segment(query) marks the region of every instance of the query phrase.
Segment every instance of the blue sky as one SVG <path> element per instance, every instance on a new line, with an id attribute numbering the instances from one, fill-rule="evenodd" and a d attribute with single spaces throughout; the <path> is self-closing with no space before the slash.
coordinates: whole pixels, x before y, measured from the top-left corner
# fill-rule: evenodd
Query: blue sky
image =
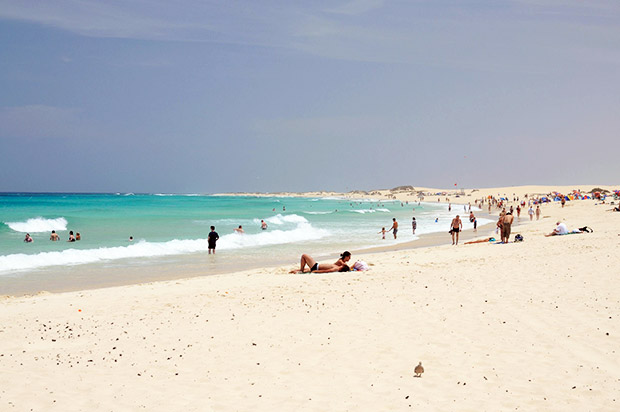
<path id="1" fill-rule="evenodd" d="M 382 189 L 404 184 L 468 188 L 528 184 L 616 184 L 620 175 L 620 2 L 613 0 L 531 0 L 290 1 L 92 1 L 86 0 L 0 1 L 0 191 L 189 192 Z"/>

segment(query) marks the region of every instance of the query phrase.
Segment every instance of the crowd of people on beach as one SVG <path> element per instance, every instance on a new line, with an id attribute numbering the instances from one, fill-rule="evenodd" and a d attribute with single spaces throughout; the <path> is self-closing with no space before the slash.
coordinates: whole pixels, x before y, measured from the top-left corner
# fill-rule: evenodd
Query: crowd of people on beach
<path id="1" fill-rule="evenodd" d="M 499 210 L 499 217 L 496 224 L 496 234 L 499 234 L 500 241 L 498 242 L 492 237 L 466 242 L 465 244 L 485 243 L 492 242 L 505 244 L 509 243 L 515 218 L 520 219 L 521 211 L 527 207 L 527 212 L 530 221 L 541 219 L 541 204 L 547 203 L 539 198 L 530 198 L 526 195 L 526 199 L 520 199 L 515 196 L 512 200 L 517 206 L 509 205 L 510 199 L 506 197 L 497 197 L 490 196 L 474 200 L 475 206 L 482 210 L 486 203 L 488 212 L 492 213 L 493 208 Z M 295 273 L 319 273 L 342 272 L 353 270 L 364 270 L 369 267 L 363 262 L 357 262 L 351 267 L 347 264 L 351 258 L 351 252 L 345 251 L 336 262 L 320 264 L 308 254 L 301 254 L 300 269 Z M 557 221 L 554 230 L 544 236 L 556 236 L 574 233 L 588 233 L 593 231 L 588 227 L 569 230 L 564 222 Z M 459 245 L 459 236 L 463 229 L 463 222 L 458 214 L 451 220 L 449 232 L 453 245 Z M 215 254 L 217 242 L 220 238 L 214 227 L 211 225 L 207 240 L 209 254 Z M 387 231 L 384 226 L 378 233 L 382 235 L 382 239 L 386 239 L 386 234 L 391 232 L 395 241 L 398 237 L 399 223 L 394 216 L 391 226 Z M 469 212 L 469 222 L 473 224 L 473 231 L 477 232 L 477 219 L 472 209 L 472 203 L 463 204 L 464 213 Z M 69 231 L 68 243 L 82 240 L 79 232 Z M 49 240 L 54 242 L 62 240 L 56 231 L 52 229 Z M 415 215 L 411 222 L 412 234 L 415 235 L 418 228 Z M 245 234 L 244 227 L 240 225 L 233 229 L 234 233 L 241 235 Z M 32 243 L 35 239 L 27 232 L 23 242 Z M 265 221 L 261 219 L 260 228 L 263 232 L 269 227 Z M 449 198 L 446 198 L 448 211 L 452 211 L 452 204 Z M 561 208 L 565 207 L 566 198 L 562 196 L 560 200 Z M 523 241 L 522 235 L 516 235 L 515 241 Z M 620 212 L 620 207 L 616 206 L 609 211 Z M 133 242 L 133 236 L 129 236 L 129 241 Z M 439 218 L 435 218 L 435 223 L 439 223 Z M 404 207 L 408 202 L 400 204 Z M 283 211 L 287 210 L 283 207 Z"/>

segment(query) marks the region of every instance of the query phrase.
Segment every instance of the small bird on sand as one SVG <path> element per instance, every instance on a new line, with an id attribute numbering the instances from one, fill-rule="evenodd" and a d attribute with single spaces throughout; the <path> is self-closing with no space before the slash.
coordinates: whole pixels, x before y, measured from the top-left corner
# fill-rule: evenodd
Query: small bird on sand
<path id="1" fill-rule="evenodd" d="M 421 377 L 422 373 L 424 373 L 424 369 L 421 362 L 419 362 L 419 364 L 415 367 L 414 371 L 415 373 L 414 377 Z"/>

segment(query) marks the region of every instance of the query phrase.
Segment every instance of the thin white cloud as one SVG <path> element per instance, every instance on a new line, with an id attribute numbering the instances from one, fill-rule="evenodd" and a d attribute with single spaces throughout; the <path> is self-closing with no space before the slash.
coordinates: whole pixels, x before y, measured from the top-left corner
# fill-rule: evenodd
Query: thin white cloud
<path id="1" fill-rule="evenodd" d="M 620 29 L 616 23 L 620 17 L 620 2 L 613 0 L 569 1 L 551 0 L 520 0 L 498 3 L 440 2 L 436 1 L 388 2 L 381 0 L 355 0 L 338 3 L 318 1 L 300 5 L 287 4 L 267 5 L 249 1 L 233 2 L 180 0 L 173 2 L 162 0 L 124 2 L 59 0 L 45 2 L 0 0 L 0 18 L 27 21 L 71 31 L 86 36 L 221 43 L 290 49 L 317 56 L 340 60 L 446 66 L 476 70 L 502 70 L 531 73 L 545 71 L 552 66 L 570 65 L 576 61 L 582 64 L 615 62 L 619 60 Z M 559 59 L 550 66 L 543 64 L 555 57 Z"/>
<path id="2" fill-rule="evenodd" d="M 189 30 L 196 29 L 195 25 L 184 20 L 182 14 L 175 18 L 174 14 L 168 13 L 164 4 L 158 5 L 155 1 L 150 4 L 144 4 L 124 2 L 118 3 L 91 1 L 62 0 L 50 1 L 24 1 L 16 2 L 2 0 L 0 4 L 0 18 L 28 21 L 77 33 L 84 36 L 150 39 L 159 39 L 163 40 L 172 39 L 178 30 Z M 202 21 L 199 27 L 203 30 L 209 30 L 209 25 Z M 153 10 L 162 10 L 154 13 Z"/>

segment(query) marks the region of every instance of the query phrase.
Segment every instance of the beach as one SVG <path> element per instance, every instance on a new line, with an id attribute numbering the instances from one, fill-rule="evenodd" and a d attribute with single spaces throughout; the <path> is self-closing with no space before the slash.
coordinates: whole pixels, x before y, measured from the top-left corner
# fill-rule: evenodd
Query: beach
<path id="1" fill-rule="evenodd" d="M 382 248 L 403 248 L 429 241 L 424 235 L 445 233 L 453 216 L 448 205 L 435 202 L 399 201 L 388 195 L 364 198 L 342 193 L 331 196 L 314 196 L 310 194 L 244 195 L 112 193 L 108 194 L 0 193 L 0 295 L 34 294 L 41 291 L 62 292 L 233 272 L 274 266 L 289 262 L 291 257 L 308 253 L 319 259 L 330 258 L 337 251 L 346 249 L 354 251 Z M 411 225 L 413 215 L 417 218 L 418 227 L 414 236 L 411 230 L 402 230 L 396 240 L 390 233 L 385 240 L 378 232 L 385 226 L 390 227 L 393 217 L 406 227 Z M 207 254 L 209 227 L 214 225 L 220 238 L 217 242 L 217 256 Z M 478 224 L 492 223 L 485 212 L 474 206 L 472 210 L 478 214 Z M 81 234 L 81 241 L 67 242 L 71 230 Z M 61 241 L 50 241 L 52 229 Z M 473 223 L 466 221 L 463 228 L 473 228 Z M 33 242 L 24 242 L 24 236 L 32 236 Z M 235 232 L 240 226 L 244 228 L 242 233 Z M 261 221 L 267 226 L 263 231 Z"/>
<path id="2" fill-rule="evenodd" d="M 34 411 L 151 410 L 196 411 L 296 410 L 310 411 L 343 410 L 506 411 L 510 410 L 613 411 L 620 409 L 620 254 L 620 212 L 611 212 L 610 197 L 605 204 L 593 199 L 543 204 L 541 219 L 530 221 L 525 207 L 511 233 L 524 235 L 524 242 L 501 244 L 492 242 L 453 246 L 447 231 L 443 245 L 354 253 L 352 261 L 363 260 L 371 266 L 369 271 L 323 274 L 288 274 L 299 265 L 299 256 L 291 256 L 290 264 L 191 278 L 177 272 L 173 280 L 77 291 L 0 297 L 0 410 Z M 446 196 L 465 219 L 461 206 L 486 195 L 524 198 L 525 194 L 571 193 L 573 189 L 591 189 L 596 186 L 536 186 L 467 190 L 456 199 L 455 190 L 415 189 L 448 195 L 426 196 L 425 201 L 445 202 Z M 545 237 L 562 220 L 571 229 L 587 226 L 594 232 Z M 393 191 L 377 191 L 405 202 L 418 199 L 413 190 Z M 492 228 L 479 228 L 478 238 L 493 236 Z M 418 379 L 413 371 L 420 361 L 426 370 Z M 328 196 L 325 191 L 304 196 Z M 409 231 L 408 221 L 402 223 L 402 231 Z M 619 187 L 599 186 L 610 191 Z"/>

